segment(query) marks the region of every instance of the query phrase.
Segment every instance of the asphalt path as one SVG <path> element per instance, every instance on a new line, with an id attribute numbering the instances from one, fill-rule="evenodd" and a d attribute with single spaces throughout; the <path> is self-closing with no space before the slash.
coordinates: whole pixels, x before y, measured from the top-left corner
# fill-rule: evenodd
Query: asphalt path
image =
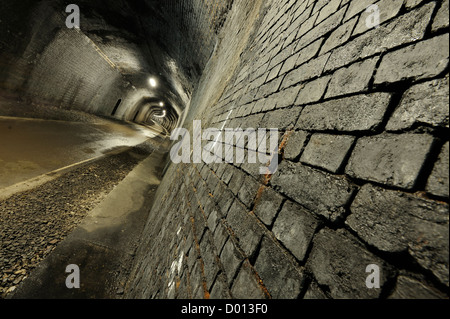
<path id="1" fill-rule="evenodd" d="M 142 143 L 151 138 L 157 137 L 158 133 L 146 127 L 128 123 L 119 123 L 115 121 L 104 121 L 100 124 L 69 121 L 46 120 L 26 118 L 0 117 L 0 190 L 36 177 L 80 162 L 99 157 L 108 152 L 124 147 L 131 147 Z"/>

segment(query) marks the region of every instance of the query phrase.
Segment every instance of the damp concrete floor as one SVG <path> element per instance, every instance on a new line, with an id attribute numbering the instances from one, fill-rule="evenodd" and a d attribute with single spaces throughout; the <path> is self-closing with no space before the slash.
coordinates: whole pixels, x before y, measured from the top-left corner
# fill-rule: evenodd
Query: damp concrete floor
<path id="1" fill-rule="evenodd" d="M 169 141 L 148 127 L 105 119 L 99 119 L 94 122 L 68 121 L 0 116 L 0 249 L 0 298 L 15 299 L 31 298 L 44 299 L 110 299 L 121 298 L 125 291 L 129 269 L 149 212 L 167 160 Z M 68 265 L 78 265 L 80 272 L 80 288 L 69 289 L 66 284 Z"/>
<path id="2" fill-rule="evenodd" d="M 157 137 L 158 133 L 139 125 L 103 120 L 101 124 L 66 121 L 34 119 L 28 118 L 0 117 L 0 190 L 10 186 L 30 179 L 80 162 L 99 157 L 108 152 L 116 149 L 137 145 L 151 138 Z"/>
<path id="3" fill-rule="evenodd" d="M 143 160 L 93 209 L 86 216 L 75 229 L 68 234 L 39 264 L 7 297 L 7 299 L 121 299 L 126 292 L 128 278 L 137 247 L 162 176 L 166 154 L 159 151 L 154 151 Z M 67 270 L 68 265 L 77 267 L 78 287 L 68 286 L 67 282 L 75 273 Z"/>

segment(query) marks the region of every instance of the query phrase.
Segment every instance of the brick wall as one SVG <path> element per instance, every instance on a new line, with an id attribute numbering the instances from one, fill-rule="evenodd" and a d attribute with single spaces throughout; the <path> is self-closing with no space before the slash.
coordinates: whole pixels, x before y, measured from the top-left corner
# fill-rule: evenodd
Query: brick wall
<path id="1" fill-rule="evenodd" d="M 27 96 L 40 102 L 56 105 L 62 108 L 77 109 L 97 114 L 110 115 L 118 99 L 123 97 L 121 86 L 123 86 L 123 80 L 118 69 L 108 63 L 98 51 L 98 47 L 80 31 L 65 29 L 59 31 L 40 56 L 30 75 L 26 88 Z"/>
<path id="2" fill-rule="evenodd" d="M 276 128 L 280 129 L 278 170 L 272 175 L 259 175 L 259 164 L 229 163 L 171 164 L 158 190 L 157 200 L 151 211 L 137 255 L 127 297 L 143 298 L 448 298 L 449 212 L 448 164 L 449 158 L 448 1 L 388 0 L 273 1 L 257 6 L 255 1 L 235 1 L 220 36 L 221 42 L 207 66 L 192 99 L 190 112 L 184 125 L 192 131 L 192 119 L 202 120 L 202 127 L 231 128 Z M 380 269 L 380 289 L 367 289 L 366 284 L 366 266 L 376 264 Z M 378 4 L 381 26 L 368 28 L 365 22 L 370 16 L 366 9 L 371 4 Z M 258 17 L 253 20 L 249 18 L 255 9 Z M 252 33 L 241 32 L 250 26 Z"/>
<path id="3" fill-rule="evenodd" d="M 11 41 L 5 42 L 5 52 L 0 56 L 5 66 L 0 75 L 0 89 L 7 91 L 1 96 L 13 96 L 31 103 L 42 105 L 48 105 L 65 109 L 74 109 L 104 115 L 110 115 L 118 99 L 124 96 L 124 81 L 119 71 L 101 51 L 95 43 L 81 31 L 76 29 L 68 29 L 65 24 L 65 6 L 43 1 L 19 5 L 6 2 L 2 18 L 9 12 L 18 21 L 12 21 L 8 18 L 2 24 L 8 30 L 0 30 L 2 34 L 8 34 Z"/>
<path id="4" fill-rule="evenodd" d="M 168 0 L 163 3 L 158 3 L 152 7 L 163 19 L 164 23 L 154 19 L 146 19 L 143 23 L 148 25 L 148 29 L 153 30 L 159 30 L 159 35 L 158 42 L 168 49 L 169 55 L 176 57 L 177 63 L 181 65 L 189 78 L 193 84 L 197 81 L 213 51 L 216 43 L 216 35 L 221 26 L 229 8 L 233 0 L 208 0 L 210 1 L 196 0 L 183 1 L 175 0 Z M 167 32 L 166 28 L 170 28 L 171 32 Z"/>

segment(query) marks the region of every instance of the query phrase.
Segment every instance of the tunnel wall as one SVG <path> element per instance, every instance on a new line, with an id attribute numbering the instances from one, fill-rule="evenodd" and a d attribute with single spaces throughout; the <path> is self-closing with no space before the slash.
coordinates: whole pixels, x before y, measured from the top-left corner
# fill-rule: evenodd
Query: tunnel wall
<path id="1" fill-rule="evenodd" d="M 208 1 L 198 0 L 185 1 L 169 0 L 163 3 L 159 3 L 153 7 L 165 20 L 166 24 L 157 26 L 158 22 L 147 19 L 144 24 L 148 23 L 151 30 L 170 27 L 173 32 L 164 32 L 164 30 L 160 30 L 159 44 L 167 48 L 167 52 L 182 66 L 186 74 L 194 85 L 202 74 L 204 68 L 214 49 L 216 42 L 216 35 L 221 27 L 233 0 L 212 0 Z"/>
<path id="2" fill-rule="evenodd" d="M 0 89 L 4 95 L 8 92 L 8 96 L 14 95 L 14 91 L 25 79 L 21 73 L 27 68 L 28 60 L 24 57 L 24 53 L 31 38 L 31 33 L 29 29 L 29 23 L 34 24 L 32 9 L 34 6 L 32 0 L 20 2 L 7 2 L 5 1 L 0 4 L 0 34 L 1 38 L 0 43 L 0 61 L 1 65 L 0 72 Z"/>
<path id="3" fill-rule="evenodd" d="M 127 296 L 136 298 L 448 298 L 448 199 L 449 122 L 448 117 L 448 1 L 378 1 L 320 0 L 259 2 L 235 1 L 222 31 L 217 51 L 208 63 L 192 100 L 191 111 L 183 126 L 193 132 L 192 119 L 202 120 L 202 128 L 278 128 L 280 133 L 278 148 L 280 164 L 274 174 L 260 175 L 259 164 L 239 163 L 171 163 L 158 190 L 157 201 L 151 210 L 129 283 Z M 373 3 L 379 5 L 381 26 L 367 27 L 365 21 L 370 18 L 366 8 Z M 366 281 L 373 270 L 374 264 L 380 271 L 380 288 L 367 288 Z"/>
<path id="4" fill-rule="evenodd" d="M 95 44 L 79 30 L 61 29 L 41 55 L 32 72 L 26 87 L 26 94 L 31 100 L 56 105 L 62 108 L 73 108 L 88 112 L 105 115 L 110 115 L 118 99 L 124 96 L 121 87 L 125 85 L 118 70 L 100 54 Z"/>
<path id="5" fill-rule="evenodd" d="M 81 14 L 81 30 L 68 29 L 65 24 L 67 3 L 61 0 L 26 0 L 22 2 L 5 1 L 0 4 L 0 64 L 0 98 L 11 98 L 28 104 L 32 103 L 35 110 L 37 106 L 51 106 L 63 109 L 73 109 L 109 116 L 119 98 L 123 101 L 115 114 L 116 118 L 132 120 L 142 99 L 155 97 L 165 101 L 176 109 L 179 115 L 189 103 L 193 88 L 198 82 L 205 66 L 215 48 L 218 33 L 232 4 L 232 0 L 196 1 L 135 1 L 125 2 L 118 0 L 92 2 L 83 0 L 77 1 Z M 24 109 L 11 110 L 0 104 L 0 112 L 4 115 L 24 116 Z M 149 76 L 157 77 L 158 87 L 152 91 L 148 84 Z M 171 119 L 168 128 L 176 124 Z"/>
<path id="6" fill-rule="evenodd" d="M 16 23 L 27 26 L 21 28 L 7 20 L 8 32 L 14 35 L 14 40 L 8 42 L 10 60 L 6 54 L 2 55 L 2 60 L 6 62 L 1 77 L 2 89 L 9 95 L 37 105 L 46 105 L 66 109 L 74 109 L 109 116 L 118 99 L 123 97 L 125 84 L 119 71 L 113 64 L 89 38 L 79 29 L 67 29 L 65 22 L 66 18 L 65 7 L 51 2 L 35 2 L 31 4 L 27 4 L 21 8 L 17 8 L 17 4 L 4 4 L 11 6 L 5 11 L 22 18 Z"/>

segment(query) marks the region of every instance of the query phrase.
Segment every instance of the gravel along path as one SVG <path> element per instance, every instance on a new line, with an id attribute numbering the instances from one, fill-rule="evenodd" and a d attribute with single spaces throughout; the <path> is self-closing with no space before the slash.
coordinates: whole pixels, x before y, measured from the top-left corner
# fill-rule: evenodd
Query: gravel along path
<path id="1" fill-rule="evenodd" d="M 16 194 L 0 202 L 0 299 L 4 298 L 20 284 L 39 263 L 43 259 L 62 241 L 103 198 L 143 159 L 150 154 L 151 150 L 148 146 L 144 147 L 136 147 L 129 151 L 115 155 L 111 155 L 89 164 L 84 165 L 64 174 L 56 179 L 31 190 Z"/>

